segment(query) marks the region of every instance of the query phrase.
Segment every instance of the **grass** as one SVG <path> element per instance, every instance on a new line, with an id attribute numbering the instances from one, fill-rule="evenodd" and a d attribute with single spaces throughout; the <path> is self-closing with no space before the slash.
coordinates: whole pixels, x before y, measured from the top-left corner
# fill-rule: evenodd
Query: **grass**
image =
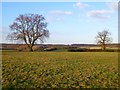
<path id="1" fill-rule="evenodd" d="M 18 88 L 118 88 L 118 53 L 116 52 L 17 52 L 3 51 L 2 59 L 2 87 L 5 88 L 9 89 Z"/>

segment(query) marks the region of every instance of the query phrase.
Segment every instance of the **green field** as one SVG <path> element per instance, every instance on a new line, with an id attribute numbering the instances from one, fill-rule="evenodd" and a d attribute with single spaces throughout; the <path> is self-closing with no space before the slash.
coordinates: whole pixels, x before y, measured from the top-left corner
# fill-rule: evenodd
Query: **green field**
<path id="1" fill-rule="evenodd" d="M 2 87 L 5 88 L 53 88 L 118 88 L 118 53 L 116 52 L 17 52 L 7 51 L 3 51 L 2 59 Z"/>

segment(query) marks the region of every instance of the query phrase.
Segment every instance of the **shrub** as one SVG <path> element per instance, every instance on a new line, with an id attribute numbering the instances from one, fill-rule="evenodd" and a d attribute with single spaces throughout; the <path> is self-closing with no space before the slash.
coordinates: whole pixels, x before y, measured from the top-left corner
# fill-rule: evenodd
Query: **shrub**
<path id="1" fill-rule="evenodd" d="M 43 47 L 39 46 L 33 46 L 33 51 L 43 51 L 45 49 Z"/>
<path id="2" fill-rule="evenodd" d="M 17 50 L 20 51 L 28 51 L 28 49 L 27 45 L 21 45 L 19 46 L 18 46 Z"/>
<path id="3" fill-rule="evenodd" d="M 91 52 L 102 52 L 102 49 L 89 49 L 86 51 Z"/>
<path id="4" fill-rule="evenodd" d="M 73 52 L 86 52 L 88 50 L 85 48 L 69 48 L 68 51 Z"/>
<path id="5" fill-rule="evenodd" d="M 54 47 L 49 47 L 51 48 L 45 48 L 44 51 L 53 51 L 58 49 Z"/>
<path id="6" fill-rule="evenodd" d="M 107 49 L 104 51 L 109 52 L 120 52 L 120 49 Z"/>

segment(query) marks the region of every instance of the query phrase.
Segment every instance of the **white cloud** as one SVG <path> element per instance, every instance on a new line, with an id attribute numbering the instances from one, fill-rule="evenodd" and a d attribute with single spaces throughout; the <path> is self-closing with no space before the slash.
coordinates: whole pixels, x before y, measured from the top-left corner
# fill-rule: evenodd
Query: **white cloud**
<path id="1" fill-rule="evenodd" d="M 47 20 L 48 22 L 52 22 L 55 21 L 53 22 L 58 21 L 63 21 L 64 20 L 64 16 L 61 15 L 72 15 L 74 13 L 70 11 L 55 10 L 52 11 L 49 11 L 49 15 L 47 16 Z M 54 16 L 53 17 L 53 15 L 54 15 Z M 60 15 L 62 16 L 59 16 Z"/>
<path id="2" fill-rule="evenodd" d="M 46 20 L 48 23 L 59 22 L 64 20 L 65 18 L 63 16 L 59 16 L 53 15 L 55 16 L 51 15 L 48 15 L 46 18 Z"/>
<path id="3" fill-rule="evenodd" d="M 62 15 L 69 15 L 74 14 L 70 11 L 64 11 L 57 10 L 53 11 L 50 11 L 51 14 Z"/>
<path id="4" fill-rule="evenodd" d="M 86 14 L 90 17 L 100 19 L 104 19 L 102 20 L 107 19 L 111 16 L 108 15 L 114 12 L 107 10 L 92 10 L 90 11 Z"/>
<path id="5" fill-rule="evenodd" d="M 111 3 L 107 3 L 107 4 L 110 8 L 111 9 L 115 11 L 119 10 L 118 9 L 118 3 L 116 2 L 109 2 Z"/>
<path id="6" fill-rule="evenodd" d="M 82 8 L 90 6 L 88 4 L 84 4 L 80 2 L 78 2 L 74 5 L 77 6 L 75 7 Z"/>

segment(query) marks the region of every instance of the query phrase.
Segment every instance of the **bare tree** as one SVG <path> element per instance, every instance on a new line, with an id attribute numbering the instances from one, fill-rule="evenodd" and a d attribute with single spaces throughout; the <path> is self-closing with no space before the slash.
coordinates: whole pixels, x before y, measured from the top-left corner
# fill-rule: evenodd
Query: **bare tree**
<path id="1" fill-rule="evenodd" d="M 22 15 L 19 15 L 15 20 L 11 26 L 10 24 L 10 28 L 12 31 L 12 33 L 8 35 L 8 36 L 14 40 L 23 40 L 28 47 L 29 49 L 29 51 L 33 51 L 33 49 L 32 49 L 35 43 L 39 40 L 43 42 L 44 42 L 45 38 L 48 38 L 49 36 L 49 30 L 47 28 L 47 22 L 46 24 L 45 19 L 42 15 L 34 14 L 26 14 Z"/>
<path id="2" fill-rule="evenodd" d="M 107 30 L 105 30 L 101 32 L 98 32 L 98 34 L 96 38 L 97 44 L 100 44 L 102 48 L 102 50 L 105 50 L 106 48 L 106 44 L 110 43 L 112 40 L 111 36 L 110 38 L 111 33 Z"/>

